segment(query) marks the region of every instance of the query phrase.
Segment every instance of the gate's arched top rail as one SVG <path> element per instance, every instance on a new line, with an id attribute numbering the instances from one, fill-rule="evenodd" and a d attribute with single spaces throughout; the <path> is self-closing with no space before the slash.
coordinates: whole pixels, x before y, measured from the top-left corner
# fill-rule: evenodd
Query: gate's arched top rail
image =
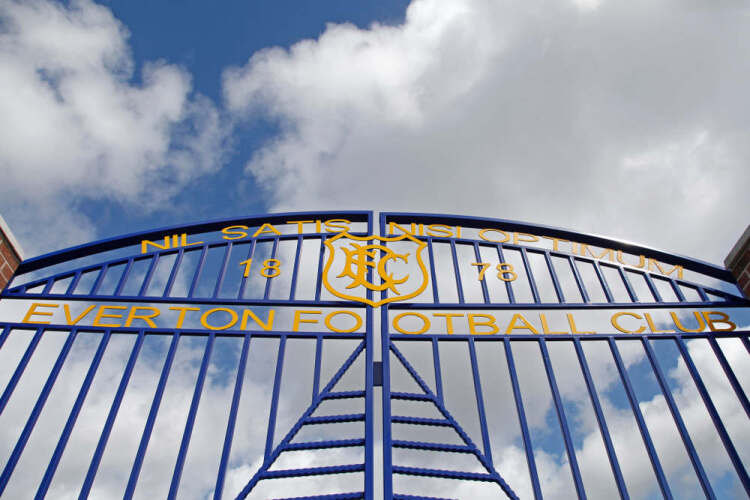
<path id="1" fill-rule="evenodd" d="M 253 215 L 240 217 L 196 222 L 182 225 L 169 226 L 105 239 L 45 254 L 25 260 L 19 266 L 15 274 L 23 274 L 71 260 L 89 256 L 137 244 L 144 240 L 156 239 L 178 231 L 189 235 L 198 234 L 221 229 L 230 225 L 244 224 L 249 225 L 256 223 L 283 224 L 294 218 L 315 216 L 332 218 L 337 217 L 346 217 L 352 222 L 367 223 L 372 212 L 368 211 L 322 211 L 318 212 L 291 212 Z"/>
<path id="2" fill-rule="evenodd" d="M 322 270 L 325 240 L 344 230 L 362 236 L 374 233 L 373 211 L 323 211 L 267 214 L 193 223 L 156 229 L 103 240 L 39 256 L 23 262 L 16 274 L 26 276 L 11 283 L 4 295 L 9 297 L 53 295 L 64 295 L 81 299 L 110 295 L 125 300 L 136 300 L 145 295 L 151 278 L 159 258 L 177 257 L 168 283 L 173 282 L 183 256 L 199 256 L 200 262 L 185 297 L 191 298 L 209 251 L 223 251 L 223 260 L 211 298 L 220 301 L 219 292 L 233 246 L 251 243 L 247 257 L 252 260 L 256 245 L 266 243 L 273 246 L 270 258 L 275 259 L 280 245 L 296 243 L 296 256 L 288 256 L 293 262 L 293 278 L 286 302 L 300 302 L 293 292 L 299 269 L 300 251 L 304 239 L 319 240 L 318 275 Z M 701 302 L 725 302 L 740 306 L 748 303 L 732 287 L 734 281 L 728 270 L 706 262 L 623 241 L 542 225 L 499 219 L 434 214 L 380 213 L 380 236 L 393 235 L 394 223 L 399 230 L 414 232 L 416 238 L 427 242 L 432 256 L 432 242 L 446 241 L 453 245 L 474 245 L 478 261 L 481 246 L 497 247 L 498 254 L 502 257 L 502 249 L 522 251 L 524 264 L 529 265 L 525 252 L 546 257 L 561 306 L 571 304 L 564 299 L 551 258 L 568 259 L 579 287 L 584 287 L 575 265 L 577 261 L 615 269 L 619 272 L 633 302 L 652 302 L 636 296 L 622 271 L 628 270 L 644 277 L 657 302 L 661 302 L 655 283 L 662 280 L 670 284 L 679 302 L 690 303 L 678 288 L 685 286 L 698 294 Z M 130 298 L 122 289 L 131 270 L 137 263 L 151 263 L 140 293 Z M 125 269 L 114 292 L 97 291 L 106 274 L 119 267 Z M 98 278 L 89 294 L 75 290 L 82 276 L 97 274 Z M 513 241 L 507 243 L 482 236 L 486 231 L 505 235 L 514 234 Z M 554 240 L 554 248 L 545 250 L 534 246 L 542 237 Z M 239 239 L 223 231 L 242 227 L 248 232 Z M 435 263 L 430 256 L 434 299 L 437 303 L 437 286 L 435 282 Z M 640 258 L 640 265 L 629 264 L 622 260 L 623 255 Z M 52 290 L 69 279 L 73 280 L 66 292 Z M 176 297 L 169 283 L 163 295 L 165 300 Z M 329 228 L 327 223 L 346 220 L 348 225 Z M 557 244 L 565 241 L 573 247 L 558 251 Z M 108 254 L 99 263 L 89 259 L 100 254 Z M 683 279 L 682 270 L 694 273 L 693 279 Z M 182 239 L 182 244 L 168 245 L 170 239 Z M 445 234 L 448 227 L 456 227 L 456 234 Z M 318 282 L 315 299 L 319 301 L 321 286 Z M 485 290 L 484 304 L 493 304 Z M 430 236 L 430 230 L 444 231 L 438 236 Z M 608 251 L 611 263 L 600 260 Z M 587 299 L 582 289 L 583 303 L 595 302 Z M 205 241 L 186 241 L 191 236 Z M 244 280 L 237 299 L 242 299 Z M 613 303 L 614 299 L 608 293 L 606 302 Z M 678 278 L 670 276 L 678 267 Z M 673 268 L 666 273 L 661 265 Z M 602 254 L 596 258 L 591 248 Z M 509 298 L 510 304 L 523 302 Z M 268 300 L 268 285 L 263 299 Z M 146 249 L 146 241 L 155 245 Z M 707 278 L 711 283 L 697 283 Z M 166 249 L 158 244 L 163 239 Z M 533 302 L 541 302 L 535 294 Z M 717 286 L 712 280 L 724 282 Z M 457 303 L 465 304 L 461 297 Z"/>
<path id="3" fill-rule="evenodd" d="M 629 253 L 642 255 L 656 259 L 668 264 L 680 265 L 688 269 L 723 281 L 734 282 L 732 274 L 724 268 L 701 260 L 625 241 L 594 234 L 583 233 L 563 228 L 546 225 L 502 219 L 443 214 L 396 212 L 384 212 L 380 214 L 381 223 L 386 224 L 391 222 L 400 223 L 444 224 L 475 228 L 495 228 L 534 234 L 540 236 L 546 236 L 593 245 L 598 247 L 618 249 Z"/>

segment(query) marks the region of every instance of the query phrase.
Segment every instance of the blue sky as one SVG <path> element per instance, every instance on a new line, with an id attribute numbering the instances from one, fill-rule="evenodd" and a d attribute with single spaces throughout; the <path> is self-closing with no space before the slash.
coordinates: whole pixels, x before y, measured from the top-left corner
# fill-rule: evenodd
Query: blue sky
<path id="1" fill-rule="evenodd" d="M 461 1 L 311 2 L 227 2 L 217 6 L 203 2 L 36 1 L 0 3 L 0 64 L 6 77 L 0 87 L 0 174 L 0 209 L 29 256 L 104 237 L 183 222 L 281 210 L 360 209 L 441 212 L 524 220 L 613 236 L 720 263 L 746 225 L 750 125 L 747 121 L 750 38 L 743 27 L 748 9 L 740 4 L 687 6 L 665 1 L 620 3 L 610 0 L 585 0 L 490 3 Z"/>

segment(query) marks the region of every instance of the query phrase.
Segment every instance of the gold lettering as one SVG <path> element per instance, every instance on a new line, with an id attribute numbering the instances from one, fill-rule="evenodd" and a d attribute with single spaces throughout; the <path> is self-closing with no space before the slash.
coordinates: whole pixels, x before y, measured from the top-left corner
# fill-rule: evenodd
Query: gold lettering
<path id="1" fill-rule="evenodd" d="M 350 221 L 345 219 L 331 219 L 325 221 L 326 232 L 337 232 L 335 233 L 347 231 L 351 228 L 349 228 Z M 341 225 L 336 223 L 346 224 L 346 226 Z"/>
<path id="2" fill-rule="evenodd" d="M 304 230 L 303 225 L 306 223 L 312 223 L 315 221 L 311 220 L 304 220 L 300 221 L 288 221 L 285 223 L 290 224 L 297 224 L 298 235 L 299 234 L 303 234 Z"/>
<path id="3" fill-rule="evenodd" d="M 141 253 L 148 253 L 148 246 L 150 245 L 159 249 L 165 250 L 170 248 L 170 236 L 164 236 L 164 245 L 148 240 L 141 240 Z"/>
<path id="4" fill-rule="evenodd" d="M 281 235 L 281 234 L 272 224 L 268 223 L 263 223 L 259 228 L 253 235 L 253 239 L 254 238 L 262 234 L 268 233 L 272 233 L 277 235 Z"/>
<path id="5" fill-rule="evenodd" d="M 488 335 L 492 334 L 496 334 L 499 330 L 495 322 L 495 318 L 491 315 L 485 314 L 468 314 L 468 318 L 469 330 L 472 335 L 479 334 Z M 480 332 L 476 331 L 475 326 L 487 327 L 492 330 L 488 332 Z M 475 318 L 480 318 L 486 320 L 480 322 L 476 321 L 475 322 Z"/>
<path id="6" fill-rule="evenodd" d="M 214 308 L 207 311 L 201 315 L 200 320 L 201 325 L 205 328 L 212 330 L 223 330 L 227 329 L 236 324 L 238 318 L 238 314 L 234 310 L 227 308 Z M 208 323 L 208 317 L 215 312 L 225 312 L 229 313 L 231 319 L 227 324 L 220 326 L 213 326 Z"/>
<path id="7" fill-rule="evenodd" d="M 94 304 L 90 305 L 78 316 L 75 319 L 71 319 L 70 309 L 68 304 L 64 304 L 63 307 L 65 315 L 67 325 L 75 325 L 96 307 Z"/>
<path id="8" fill-rule="evenodd" d="M 126 310 L 128 306 L 99 306 L 99 308 L 92 324 L 93 326 L 102 327 L 119 327 L 121 324 L 107 323 L 100 323 L 100 320 L 104 318 L 122 319 L 122 314 L 107 314 L 106 311 L 108 309 L 121 310 Z"/>
<path id="9" fill-rule="evenodd" d="M 573 317 L 572 313 L 568 313 L 566 314 L 569 325 L 570 326 L 571 334 L 593 334 L 597 332 L 593 331 L 578 331 Z"/>
<path id="10" fill-rule="evenodd" d="M 595 255 L 590 246 L 582 243 L 580 245 L 579 255 L 584 256 L 588 253 L 592 258 L 600 260 L 607 256 L 608 256 L 610 262 L 614 262 L 614 251 L 611 249 L 602 249 L 602 252 L 599 256 Z"/>
<path id="11" fill-rule="evenodd" d="M 151 319 L 160 316 L 160 310 L 154 307 L 140 306 L 133 306 L 130 310 L 125 323 L 124 327 L 130 327 L 134 319 L 140 319 L 144 321 L 152 328 L 156 328 L 156 324 Z M 138 310 L 144 310 L 151 311 L 151 314 L 137 314 Z M 66 315 L 67 317 L 67 310 Z"/>
<path id="12" fill-rule="evenodd" d="M 407 231 L 406 229 L 397 223 L 393 222 L 389 222 L 388 226 L 389 228 L 389 234 L 394 234 L 394 228 L 396 228 L 402 232 L 402 233 L 412 235 L 412 236 L 416 234 L 416 224 L 411 222 L 410 226 L 410 230 Z"/>
<path id="13" fill-rule="evenodd" d="M 233 226 L 229 226 L 222 229 L 221 232 L 224 234 L 223 239 L 228 240 L 232 240 L 244 238 L 248 236 L 248 234 L 245 230 L 249 229 L 248 226 L 242 225 L 235 225 Z"/>
<path id="14" fill-rule="evenodd" d="M 318 319 L 304 319 L 300 316 L 303 314 L 321 314 L 323 311 L 315 310 L 306 311 L 304 310 L 295 310 L 292 330 L 296 332 L 299 331 L 299 327 L 300 323 L 308 323 L 313 324 L 318 323 Z"/>
<path id="15" fill-rule="evenodd" d="M 617 253 L 617 261 L 622 264 L 632 266 L 630 267 L 643 268 L 645 265 L 645 256 L 643 255 L 639 255 L 639 262 L 637 266 L 630 264 L 626 263 L 623 258 L 623 254 L 622 250 L 618 250 Z"/>
<path id="16" fill-rule="evenodd" d="M 652 333 L 674 333 L 674 330 L 658 330 L 654 324 L 654 323 L 650 314 L 651 313 L 644 313 L 645 318 L 647 322 L 649 328 Z"/>
<path id="17" fill-rule="evenodd" d="M 179 306 L 177 307 L 169 307 L 169 310 L 174 310 L 180 312 L 176 323 L 175 328 L 182 328 L 185 317 L 187 311 L 200 311 L 200 308 L 192 307 Z"/>
<path id="18" fill-rule="evenodd" d="M 539 237 L 530 234 L 517 232 L 513 232 L 513 243 L 517 245 L 520 243 L 531 243 L 539 241 Z M 526 236 L 528 238 L 522 238 Z"/>
<path id="19" fill-rule="evenodd" d="M 362 323 L 362 318 L 357 314 L 353 311 L 347 310 L 343 310 L 339 311 L 336 311 L 329 314 L 325 317 L 324 322 L 328 329 L 334 332 L 339 333 L 351 333 L 357 330 L 361 327 Z M 353 317 L 355 320 L 355 326 L 350 329 L 346 330 L 338 329 L 332 324 L 331 320 L 336 316 L 342 314 L 346 314 Z"/>
<path id="20" fill-rule="evenodd" d="M 433 316 L 440 317 L 446 317 L 446 330 L 447 334 L 453 334 L 454 332 L 452 318 L 457 317 L 463 317 L 463 314 L 455 313 L 433 313 Z"/>
<path id="21" fill-rule="evenodd" d="M 558 251 L 559 249 L 559 242 L 569 242 L 569 240 L 558 238 L 547 236 L 542 236 L 543 238 L 552 240 L 553 242 L 553 251 Z"/>
<path id="22" fill-rule="evenodd" d="M 548 322 L 547 324 L 547 319 L 544 313 L 539 314 L 540 318 L 542 327 L 542 333 L 545 334 L 566 334 L 569 332 L 561 331 L 549 331 Z"/>
<path id="23" fill-rule="evenodd" d="M 452 227 L 447 225 L 439 224 L 429 224 L 427 227 L 427 235 L 435 237 L 452 237 Z"/>
<path id="24" fill-rule="evenodd" d="M 659 262 L 652 258 L 648 258 L 648 267 L 649 271 L 653 271 L 653 267 L 657 267 L 656 268 L 661 275 L 670 276 L 673 272 L 677 271 L 677 279 L 683 279 L 683 267 L 680 265 L 674 265 L 672 269 L 666 272 L 661 266 Z"/>
<path id="25" fill-rule="evenodd" d="M 407 313 L 402 313 L 394 317 L 393 322 L 393 326 L 399 333 L 406 334 L 422 334 L 428 330 L 430 326 L 430 322 L 428 318 L 422 314 L 414 312 L 405 312 Z M 406 316 L 413 316 L 417 317 L 422 320 L 423 324 L 422 328 L 417 331 L 410 332 L 405 330 L 400 326 L 399 321 Z"/>
<path id="26" fill-rule="evenodd" d="M 37 307 L 44 307 L 55 308 L 59 307 L 59 304 L 32 303 L 21 323 L 42 324 L 50 324 L 50 321 L 30 321 L 31 316 L 37 315 L 44 316 L 53 316 L 53 313 L 47 312 L 36 311 Z"/>
<path id="27" fill-rule="evenodd" d="M 733 331 L 738 327 L 735 323 L 731 321 L 729 316 L 725 313 L 717 311 L 705 311 L 703 315 L 709 328 L 712 332 L 726 332 Z M 729 326 L 728 328 L 717 328 L 715 323 L 721 323 L 725 324 Z M 717 315 L 721 318 L 715 320 L 710 317 L 713 315 Z"/>
<path id="28" fill-rule="evenodd" d="M 677 316 L 675 312 L 671 311 L 670 315 L 675 325 L 680 331 L 690 333 L 694 333 L 701 332 L 705 329 L 706 325 L 701 315 L 698 311 L 694 311 L 693 313 L 695 317 L 698 322 L 699 327 L 696 329 L 689 329 L 684 326 L 680 321 Z"/>
<path id="29" fill-rule="evenodd" d="M 245 309 L 243 312 L 240 329 L 244 330 L 247 328 L 247 324 L 248 318 L 252 318 L 254 322 L 258 324 L 263 330 L 268 331 L 272 330 L 275 314 L 275 310 L 273 309 L 269 310 L 268 318 L 265 323 L 261 321 L 257 315 L 253 311 L 249 309 Z"/>
<path id="30" fill-rule="evenodd" d="M 643 319 L 642 316 L 635 313 L 627 312 L 618 312 L 611 317 L 611 324 L 619 331 L 623 333 L 641 333 L 645 330 L 645 326 L 641 326 L 639 329 L 634 331 L 625 329 L 624 327 L 620 326 L 617 320 L 622 316 L 626 316 L 625 315 L 633 317 L 637 319 Z"/>
<path id="31" fill-rule="evenodd" d="M 507 232 L 497 229 L 489 228 L 487 229 L 483 229 L 479 231 L 478 236 L 482 239 L 486 241 L 494 242 L 499 243 L 504 243 L 510 241 L 510 236 Z M 503 239 L 493 239 L 486 236 L 486 232 L 496 232 L 502 234 Z"/>
<path id="32" fill-rule="evenodd" d="M 203 241 L 197 242 L 188 243 L 187 238 L 187 233 L 183 233 L 181 236 L 181 245 L 184 246 L 191 246 L 203 244 Z"/>
<path id="33" fill-rule="evenodd" d="M 505 334 L 511 334 L 516 329 L 523 329 L 530 330 L 533 334 L 538 334 L 538 332 L 526 319 L 521 313 L 517 313 L 513 315 L 507 328 L 506 329 Z M 520 325 L 516 326 L 516 321 L 520 321 L 522 323 Z"/>

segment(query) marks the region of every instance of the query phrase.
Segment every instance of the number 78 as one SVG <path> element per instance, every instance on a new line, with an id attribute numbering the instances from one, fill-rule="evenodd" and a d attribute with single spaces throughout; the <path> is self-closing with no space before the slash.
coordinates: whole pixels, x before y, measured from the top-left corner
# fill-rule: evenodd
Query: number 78
<path id="1" fill-rule="evenodd" d="M 517 276 L 512 265 L 504 262 L 496 265 L 495 269 L 497 270 L 497 278 L 505 282 L 514 281 L 517 277 Z M 486 272 L 492 264 L 485 262 L 476 262 L 470 264 L 473 266 L 477 266 L 479 271 L 478 278 L 479 281 L 484 280 Z"/>

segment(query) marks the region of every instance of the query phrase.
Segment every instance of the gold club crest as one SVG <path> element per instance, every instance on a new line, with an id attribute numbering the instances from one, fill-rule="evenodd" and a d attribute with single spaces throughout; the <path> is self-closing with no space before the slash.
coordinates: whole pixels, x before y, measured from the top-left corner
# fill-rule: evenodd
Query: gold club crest
<path id="1" fill-rule="evenodd" d="M 428 275 L 420 252 L 428 245 L 409 234 L 390 237 L 373 236 L 354 236 L 345 231 L 323 242 L 328 250 L 328 258 L 322 273 L 322 281 L 328 291 L 339 298 L 361 302 L 377 307 L 385 303 L 408 300 L 421 294 L 428 285 Z M 422 276 L 412 276 L 413 273 L 397 275 L 393 272 L 389 272 L 387 268 L 389 262 L 407 264 L 416 263 Z M 387 291 L 388 296 L 380 300 L 372 300 L 349 293 L 364 289 L 378 292 Z M 391 248 L 387 247 L 384 243 L 403 241 L 413 243 L 413 251 L 397 253 Z M 335 265 L 335 280 L 329 280 L 329 273 Z M 348 240 L 345 244 L 337 248 L 334 243 L 339 240 Z M 379 277 L 379 283 L 374 283 L 368 279 L 375 276 Z"/>

